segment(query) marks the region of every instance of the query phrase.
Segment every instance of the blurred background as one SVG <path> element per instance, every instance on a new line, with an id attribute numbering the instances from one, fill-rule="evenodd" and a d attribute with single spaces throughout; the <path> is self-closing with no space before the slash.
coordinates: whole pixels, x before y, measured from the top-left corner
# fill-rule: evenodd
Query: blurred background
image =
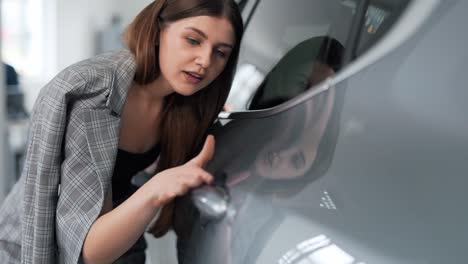
<path id="1" fill-rule="evenodd" d="M 101 0 L 97 1 L 85 0 L 0 0 L 0 55 L 3 69 L 0 73 L 0 98 L 6 98 L 0 101 L 0 167 L 0 203 L 18 178 L 21 171 L 27 137 L 29 115 L 39 90 L 61 70 L 73 63 L 91 57 L 96 54 L 122 48 L 121 33 L 143 7 L 149 4 L 151 0 Z M 148 252 L 149 258 L 148 263 L 175 263 L 175 236 L 171 233 L 163 238 L 156 240 L 148 236 L 149 248 Z"/>

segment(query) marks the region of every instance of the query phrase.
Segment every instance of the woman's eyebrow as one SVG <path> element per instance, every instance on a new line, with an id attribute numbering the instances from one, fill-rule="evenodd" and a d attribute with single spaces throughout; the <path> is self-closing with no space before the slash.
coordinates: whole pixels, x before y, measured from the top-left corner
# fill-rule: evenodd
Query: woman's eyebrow
<path id="1" fill-rule="evenodd" d="M 208 39 L 207 35 L 202 31 L 196 28 L 192 27 L 187 27 L 184 29 L 187 29 L 195 32 L 205 39 Z M 217 45 L 222 46 L 233 49 L 233 45 L 226 43 L 220 43 Z"/>

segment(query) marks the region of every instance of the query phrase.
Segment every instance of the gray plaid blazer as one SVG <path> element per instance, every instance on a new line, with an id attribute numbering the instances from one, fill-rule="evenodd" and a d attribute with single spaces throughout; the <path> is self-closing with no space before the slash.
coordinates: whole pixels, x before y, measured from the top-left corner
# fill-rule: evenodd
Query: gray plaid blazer
<path id="1" fill-rule="evenodd" d="M 26 158 L 21 178 L 4 201 L 0 209 L 0 263 L 81 263 L 81 252 L 84 240 L 89 229 L 100 213 L 105 195 L 111 186 L 111 181 L 118 145 L 121 112 L 136 69 L 134 58 L 129 51 L 122 51 L 104 54 L 75 64 L 65 69 L 42 89 L 35 103 L 32 113 Z"/>

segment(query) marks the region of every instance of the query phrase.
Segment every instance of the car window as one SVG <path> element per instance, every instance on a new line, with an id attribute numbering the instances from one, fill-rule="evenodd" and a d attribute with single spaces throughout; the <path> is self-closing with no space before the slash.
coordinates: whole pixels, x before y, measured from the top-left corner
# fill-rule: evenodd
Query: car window
<path id="1" fill-rule="evenodd" d="M 361 22 L 355 18 L 359 13 L 357 9 L 362 8 L 357 1 L 347 0 L 296 0 L 293 5 L 288 1 L 263 0 L 258 2 L 246 28 L 241 48 L 237 70 L 225 110 L 232 111 L 258 110 L 273 107 L 297 96 L 327 78 L 337 73 L 344 65 L 347 43 L 356 43 L 354 47 L 349 48 L 351 60 L 355 58 L 366 50 L 381 37 L 381 32 L 386 30 L 394 20 L 389 18 L 397 17 L 391 12 L 401 12 L 402 3 L 407 1 L 393 1 L 393 5 L 385 3 L 390 1 L 368 1 L 364 8 L 365 18 L 359 26 L 360 30 L 352 30 L 356 22 Z"/>

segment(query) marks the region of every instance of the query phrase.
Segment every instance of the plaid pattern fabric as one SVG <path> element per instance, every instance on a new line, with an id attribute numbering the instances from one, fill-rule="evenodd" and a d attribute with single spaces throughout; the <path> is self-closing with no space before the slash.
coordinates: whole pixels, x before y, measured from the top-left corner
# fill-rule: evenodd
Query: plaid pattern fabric
<path id="1" fill-rule="evenodd" d="M 19 195 L 8 195 L 0 208 L 0 228 L 1 232 L 0 239 L 0 263 L 20 263 L 21 243 L 21 227 L 20 223 L 21 207 L 21 200 L 23 192 L 21 181 L 18 181 L 12 188 L 11 192 Z"/>
<path id="2" fill-rule="evenodd" d="M 118 144 L 120 117 L 128 89 L 132 82 L 136 66 L 132 54 L 127 50 L 108 53 L 74 64 L 61 72 L 41 90 L 32 112 L 29 139 L 25 163 L 20 182 L 16 184 L 1 207 L 0 224 L 0 263 L 18 263 L 20 258 L 22 263 L 79 263 L 84 240 L 89 229 L 100 213 L 105 195 L 111 185 L 111 180 Z"/>

